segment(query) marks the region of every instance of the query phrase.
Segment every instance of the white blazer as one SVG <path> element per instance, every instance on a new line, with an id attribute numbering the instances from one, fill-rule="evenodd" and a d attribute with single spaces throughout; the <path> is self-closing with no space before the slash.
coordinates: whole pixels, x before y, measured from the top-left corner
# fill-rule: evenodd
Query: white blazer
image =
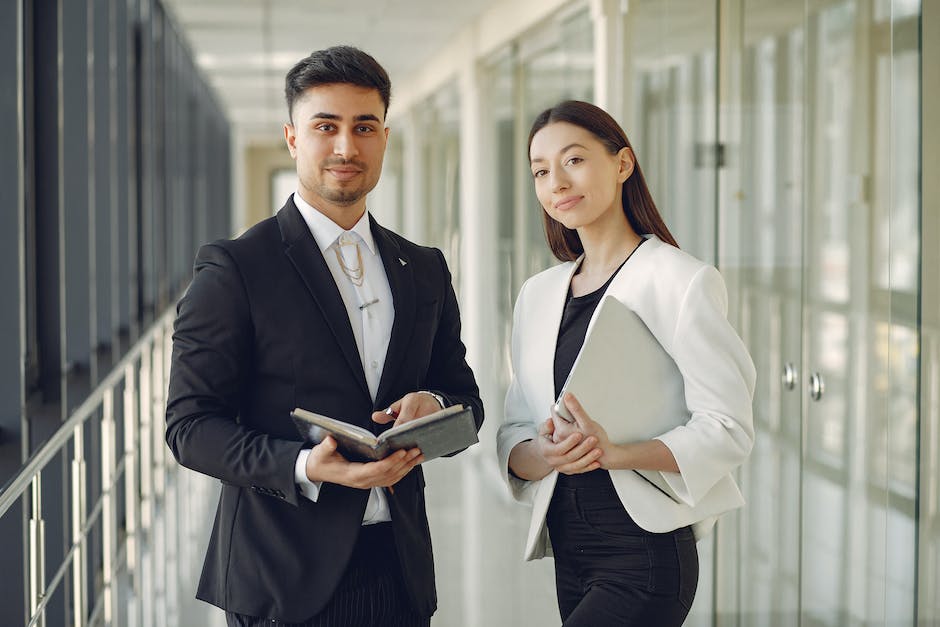
<path id="1" fill-rule="evenodd" d="M 682 502 L 676 502 L 631 470 L 610 470 L 611 479 L 624 507 L 637 524 L 650 532 L 666 532 L 691 524 L 697 539 L 709 532 L 719 514 L 744 505 L 744 500 L 730 473 L 745 460 L 753 445 L 752 403 L 756 373 L 745 346 L 727 320 L 727 291 L 717 269 L 650 235 L 613 279 L 606 293 L 617 298 L 639 316 L 675 362 L 683 378 L 685 395 L 690 417 L 686 423 L 656 437 L 668 447 L 675 458 L 681 473 L 662 473 Z M 554 351 L 570 281 L 581 260 L 557 265 L 526 280 L 515 304 L 511 350 L 513 377 L 506 399 L 504 419 L 496 437 L 501 470 L 515 499 L 532 503 L 533 510 L 525 552 L 527 561 L 552 554 L 545 519 L 558 474 L 555 470 L 539 481 L 524 481 L 509 473 L 508 459 L 512 448 L 521 442 L 538 437 L 538 425 L 550 415 L 550 406 L 554 401 Z"/>

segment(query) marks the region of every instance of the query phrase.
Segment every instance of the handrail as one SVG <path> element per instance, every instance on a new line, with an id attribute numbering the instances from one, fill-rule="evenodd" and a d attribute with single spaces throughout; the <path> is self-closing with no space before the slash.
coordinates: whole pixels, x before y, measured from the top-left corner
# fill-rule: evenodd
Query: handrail
<path id="1" fill-rule="evenodd" d="M 172 307 L 164 313 L 115 366 L 109 374 L 100 382 L 98 386 L 46 442 L 42 447 L 31 456 L 24 467 L 0 489 L 0 518 L 4 515 L 28 489 L 34 477 L 42 470 L 73 436 L 75 428 L 86 421 L 101 404 L 106 393 L 111 391 L 118 382 L 125 377 L 125 368 L 140 358 L 144 348 L 150 345 L 158 332 L 162 332 L 169 319 L 174 316 L 175 311 Z"/>
<path id="2" fill-rule="evenodd" d="M 165 442 L 162 416 L 166 401 L 174 308 L 164 312 L 48 439 L 0 491 L 0 520 L 21 515 L 24 548 L 22 582 L 24 593 L 24 625 L 41 627 L 67 619 L 73 627 L 151 624 L 175 624 L 179 591 L 195 587 L 189 578 L 199 571 L 195 554 L 184 556 L 173 547 L 205 535 L 205 526 L 211 522 L 211 493 L 219 488 L 217 482 L 176 465 Z M 44 496 L 44 484 L 56 485 L 61 479 L 46 476 L 58 460 L 65 475 L 62 504 L 51 504 Z M 46 528 L 50 521 L 65 534 L 48 536 Z M 4 608 L 0 623 L 17 614 L 15 608 Z M 55 560 L 47 561 L 49 543 L 56 545 Z M 21 512 L 12 508 L 21 502 Z M 65 603 L 52 603 L 56 597 Z"/>

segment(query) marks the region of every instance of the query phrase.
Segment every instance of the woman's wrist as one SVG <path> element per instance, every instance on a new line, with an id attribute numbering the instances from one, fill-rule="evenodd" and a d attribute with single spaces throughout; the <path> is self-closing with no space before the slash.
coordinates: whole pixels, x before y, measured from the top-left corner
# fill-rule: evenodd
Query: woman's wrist
<path id="1" fill-rule="evenodd" d="M 633 468 L 630 448 L 631 444 L 625 444 L 621 445 L 610 443 L 603 449 L 600 461 L 603 468 L 609 470 L 624 470 Z"/>
<path id="2" fill-rule="evenodd" d="M 542 456 L 537 443 L 533 440 L 524 440 L 513 447 L 508 461 L 509 469 L 516 477 L 527 481 L 540 480 L 550 473 L 552 468 Z"/>

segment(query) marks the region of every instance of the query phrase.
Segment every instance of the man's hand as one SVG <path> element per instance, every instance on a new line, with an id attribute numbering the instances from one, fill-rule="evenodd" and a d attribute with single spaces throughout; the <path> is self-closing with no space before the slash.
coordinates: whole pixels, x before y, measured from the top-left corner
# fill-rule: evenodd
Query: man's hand
<path id="1" fill-rule="evenodd" d="M 556 442 L 555 437 L 556 429 L 554 419 L 549 418 L 539 426 L 539 436 L 536 440 L 536 444 L 539 455 L 553 468 L 564 474 L 578 474 L 598 469 L 601 465 L 598 461 L 602 453 L 601 449 L 597 448 L 598 438 L 593 435 L 586 435 L 578 431 L 570 431 Z"/>
<path id="2" fill-rule="evenodd" d="M 380 424 L 385 424 L 394 421 L 394 427 L 438 411 L 442 408 L 439 402 L 430 394 L 418 392 L 408 394 L 391 404 L 387 410 L 374 412 L 371 417 L 373 421 Z"/>
<path id="3" fill-rule="evenodd" d="M 324 481 L 361 489 L 369 489 L 375 487 L 392 487 L 417 465 L 423 462 L 424 458 L 419 449 L 398 450 L 382 460 L 366 463 L 350 462 L 336 450 L 336 441 L 329 436 L 312 448 L 306 463 L 306 474 L 310 481 Z"/>

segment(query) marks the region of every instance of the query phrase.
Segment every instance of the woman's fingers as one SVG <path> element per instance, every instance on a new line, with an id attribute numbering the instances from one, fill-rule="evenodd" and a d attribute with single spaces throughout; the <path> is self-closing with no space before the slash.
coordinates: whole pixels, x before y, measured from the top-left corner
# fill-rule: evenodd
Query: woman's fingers
<path id="1" fill-rule="evenodd" d="M 563 401 L 574 419 L 579 429 L 587 432 L 588 424 L 591 420 L 584 410 L 582 406 L 575 396 L 571 392 L 566 392 Z"/>
<path id="2" fill-rule="evenodd" d="M 564 466 L 566 467 L 581 460 L 586 456 L 594 454 L 594 457 L 589 461 L 593 461 L 600 455 L 600 450 L 595 448 L 597 444 L 597 440 L 593 435 L 586 438 L 580 433 L 573 433 L 559 443 L 548 447 L 551 449 L 545 457 L 548 462 L 554 467 L 559 469 Z M 598 453 L 591 453 L 596 450 Z"/>

